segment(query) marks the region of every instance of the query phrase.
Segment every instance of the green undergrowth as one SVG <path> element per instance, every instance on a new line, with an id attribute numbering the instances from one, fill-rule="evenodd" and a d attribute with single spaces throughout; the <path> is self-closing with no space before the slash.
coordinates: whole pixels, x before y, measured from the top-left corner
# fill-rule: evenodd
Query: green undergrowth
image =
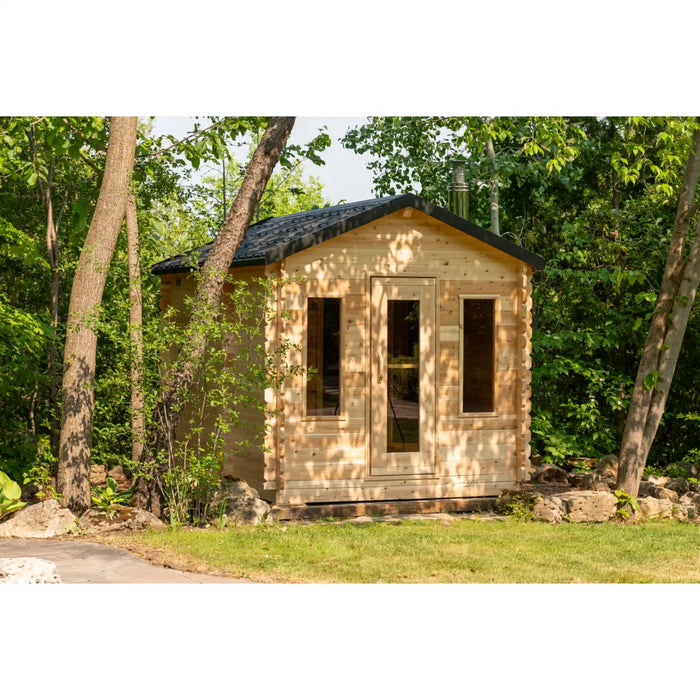
<path id="1" fill-rule="evenodd" d="M 122 537 L 119 543 L 160 564 L 263 582 L 384 583 L 700 583 L 700 528 L 693 524 L 674 522 L 648 522 L 641 524 L 563 524 L 556 526 L 537 522 L 455 520 L 449 521 L 398 521 L 356 524 L 350 523 L 281 524 L 264 528 L 246 527 L 228 531 L 185 529 L 150 531 Z"/>

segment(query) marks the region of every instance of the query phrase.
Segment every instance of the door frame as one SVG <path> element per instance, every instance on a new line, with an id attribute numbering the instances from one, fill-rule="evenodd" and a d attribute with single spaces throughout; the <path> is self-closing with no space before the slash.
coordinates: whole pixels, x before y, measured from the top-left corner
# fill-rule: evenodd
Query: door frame
<path id="1" fill-rule="evenodd" d="M 370 455 L 369 475 L 375 477 L 425 475 L 433 475 L 436 471 L 436 414 L 437 410 L 436 315 L 436 278 L 422 278 L 375 276 L 370 279 Z M 419 343 L 420 347 L 419 390 L 419 450 L 415 452 L 387 452 L 387 413 L 388 405 L 386 384 L 387 372 L 387 348 L 388 300 L 419 300 L 420 306 Z"/>

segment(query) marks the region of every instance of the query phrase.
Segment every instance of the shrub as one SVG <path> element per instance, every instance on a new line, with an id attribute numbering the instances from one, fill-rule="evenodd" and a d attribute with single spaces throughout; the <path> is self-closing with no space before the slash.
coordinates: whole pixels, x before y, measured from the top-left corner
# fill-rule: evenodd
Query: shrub
<path id="1" fill-rule="evenodd" d="M 303 368 L 288 363 L 288 351 L 299 348 L 282 337 L 272 351 L 266 345 L 267 326 L 277 317 L 272 302 L 276 298 L 278 281 L 264 278 L 249 283 L 230 277 L 231 292 L 224 303 L 195 319 L 185 328 L 177 324 L 172 316 L 166 316 L 159 351 L 163 360 L 158 367 L 162 378 L 178 370 L 168 358 L 170 349 L 181 347 L 195 328 L 209 339 L 207 348 L 190 391 L 178 400 L 182 402 L 184 418 L 177 441 L 156 457 L 164 477 L 165 498 L 171 524 L 202 524 L 209 521 L 211 504 L 221 482 L 225 448 L 228 454 L 245 452 L 250 448 L 263 446 L 268 420 L 274 413 L 267 405 L 264 395 L 266 388 L 279 389 L 286 378 L 303 373 Z M 233 429 L 241 429 L 234 448 L 227 437 Z M 188 299 L 186 306 L 189 312 L 192 300 Z M 251 420 L 251 415 L 257 415 L 258 419 Z"/>
<path id="2" fill-rule="evenodd" d="M 91 500 L 96 509 L 106 512 L 111 517 L 113 517 L 116 505 L 128 505 L 133 495 L 134 491 L 133 487 L 127 490 L 119 491 L 117 482 L 111 477 L 107 477 L 107 486 L 103 487 L 96 486 L 92 488 L 92 495 Z"/>

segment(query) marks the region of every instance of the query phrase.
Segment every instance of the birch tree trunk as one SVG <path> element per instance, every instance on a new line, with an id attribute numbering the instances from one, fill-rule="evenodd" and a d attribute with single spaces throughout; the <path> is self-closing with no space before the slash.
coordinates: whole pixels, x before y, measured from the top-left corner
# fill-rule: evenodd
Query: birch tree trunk
<path id="1" fill-rule="evenodd" d="M 273 170 L 279 159 L 295 121 L 295 117 L 278 117 L 271 119 L 255 151 L 239 190 L 221 229 L 201 270 L 188 325 L 187 340 L 180 350 L 172 370 L 164 380 L 160 399 L 155 410 L 155 426 L 151 442 L 154 456 L 161 452 L 173 455 L 167 447 L 173 445 L 182 412 L 182 399 L 190 391 L 195 376 L 207 349 L 208 340 L 198 320 L 207 318 L 219 304 L 225 280 L 237 251 L 261 199 Z M 151 464 L 147 503 L 141 500 L 142 507 L 148 507 L 155 515 L 160 516 L 162 498 L 164 494 L 162 474 Z"/>
<path id="2" fill-rule="evenodd" d="M 696 128 L 687 162 L 672 235 L 659 294 L 640 362 L 620 448 L 617 487 L 631 495 L 637 495 L 647 458 L 662 417 L 690 313 L 700 278 L 700 224 L 696 232 L 695 239 L 688 255 L 684 261 L 683 254 L 692 215 L 700 167 L 700 128 Z"/>
<path id="3" fill-rule="evenodd" d="M 131 401 L 132 459 L 136 464 L 141 461 L 145 446 L 145 427 L 143 381 L 143 341 L 142 320 L 143 312 L 140 268 L 139 239 L 136 204 L 133 194 L 130 194 L 127 201 L 126 213 L 127 253 L 129 277 L 129 300 L 130 304 L 129 321 L 131 360 L 130 376 L 131 380 Z"/>
<path id="4" fill-rule="evenodd" d="M 111 117 L 110 122 L 110 135 L 102 184 L 93 216 L 77 265 L 70 297 L 64 358 L 61 423 L 57 488 L 62 495 L 62 505 L 80 514 L 90 507 L 90 475 L 94 398 L 94 388 L 97 338 L 96 329 L 107 274 L 125 213 L 135 154 L 137 117 Z"/>

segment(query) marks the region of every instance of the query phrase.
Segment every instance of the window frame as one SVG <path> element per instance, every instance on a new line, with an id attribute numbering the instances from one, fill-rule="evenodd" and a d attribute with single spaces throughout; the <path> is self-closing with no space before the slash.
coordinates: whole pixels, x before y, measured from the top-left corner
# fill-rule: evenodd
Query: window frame
<path id="1" fill-rule="evenodd" d="M 345 373 L 344 344 L 345 333 L 344 322 L 345 309 L 344 296 L 339 293 L 306 294 L 303 309 L 303 348 L 302 357 L 304 372 L 303 377 L 302 400 L 302 421 L 340 421 L 346 419 L 345 410 L 345 398 L 344 377 Z M 309 364 L 308 360 L 309 338 L 309 303 L 310 299 L 337 299 L 339 303 L 339 327 L 340 331 L 339 348 L 339 357 L 338 388 L 339 392 L 338 413 L 334 415 L 309 415 L 307 399 L 308 395 L 308 381 L 307 372 Z"/>
<path id="2" fill-rule="evenodd" d="M 499 407 L 498 356 L 499 351 L 498 330 L 500 323 L 500 303 L 501 295 L 495 294 L 458 294 L 459 310 L 459 392 L 458 396 L 459 404 L 458 416 L 462 418 L 495 417 L 499 415 L 498 405 Z M 465 370 L 464 365 L 464 300 L 493 300 L 493 407 L 492 411 L 480 411 L 464 412 L 463 407 Z"/>

